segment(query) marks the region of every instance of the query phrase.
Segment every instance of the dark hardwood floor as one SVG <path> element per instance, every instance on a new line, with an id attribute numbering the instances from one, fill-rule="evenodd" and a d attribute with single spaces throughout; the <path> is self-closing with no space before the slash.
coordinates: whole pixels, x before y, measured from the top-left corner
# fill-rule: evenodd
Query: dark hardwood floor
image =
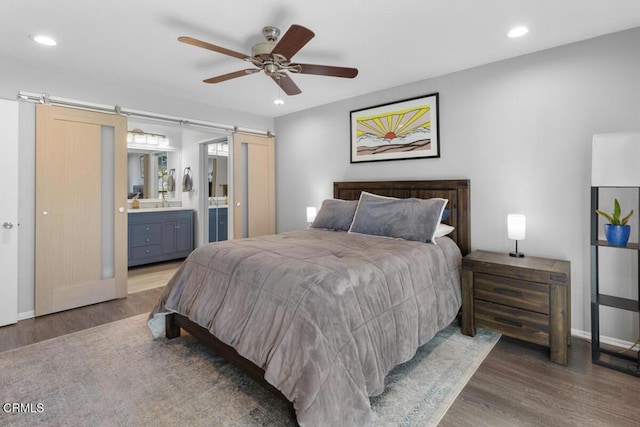
<path id="1" fill-rule="evenodd" d="M 564 426 L 569 425 L 592 426 L 640 426 L 640 378 L 591 364 L 589 342 L 574 338 L 569 351 L 569 366 L 560 366 L 549 361 L 547 348 L 502 337 L 454 402 L 442 420 L 439 426 Z M 0 328 L 0 352 L 136 315 L 149 312 L 161 293 L 161 287 L 131 294 L 125 299 L 111 301 L 32 319 L 22 320 L 16 324 Z"/>
<path id="2" fill-rule="evenodd" d="M 0 327 L 0 352 L 53 338 L 80 330 L 89 328 L 144 313 L 150 312 L 162 292 L 162 288 L 155 288 L 150 290 L 134 293 L 125 298 L 87 306 L 48 315 L 19 321 L 17 324 Z"/>
<path id="3" fill-rule="evenodd" d="M 592 364 L 590 342 L 574 337 L 570 346 L 568 366 L 563 366 L 550 362 L 547 348 L 506 337 L 502 337 L 457 398 L 441 422 L 439 426 L 568 426 L 640 426 L 640 378 L 597 365 Z"/>

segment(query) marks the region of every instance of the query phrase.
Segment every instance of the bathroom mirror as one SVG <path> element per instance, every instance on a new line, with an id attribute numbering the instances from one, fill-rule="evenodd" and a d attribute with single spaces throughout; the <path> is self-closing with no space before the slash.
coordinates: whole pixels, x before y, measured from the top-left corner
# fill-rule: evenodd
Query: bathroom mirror
<path id="1" fill-rule="evenodd" d="M 172 199 L 176 197 L 175 185 L 172 192 L 169 183 L 169 175 L 173 173 L 175 183 L 179 172 L 179 159 L 180 153 L 175 151 L 171 151 L 132 149 L 128 149 L 128 199 L 138 198 L 139 199 Z M 171 172 L 172 168 L 175 172 Z"/>
<path id="2" fill-rule="evenodd" d="M 209 220 L 209 242 L 213 242 L 227 240 L 228 236 L 228 192 L 229 188 L 228 163 L 229 156 L 228 143 L 226 138 L 221 138 L 210 141 L 207 145 L 206 155 L 208 190 Z"/>
<path id="3" fill-rule="evenodd" d="M 127 140 L 128 152 L 128 158 L 127 162 L 128 176 L 127 193 L 130 200 L 137 196 L 139 200 L 155 201 L 165 199 L 170 200 L 181 199 L 181 188 L 173 192 L 169 187 L 169 178 L 172 168 L 174 172 L 174 180 L 177 186 L 182 178 L 181 149 L 181 128 L 151 120 L 137 119 L 129 119 L 128 124 Z"/>

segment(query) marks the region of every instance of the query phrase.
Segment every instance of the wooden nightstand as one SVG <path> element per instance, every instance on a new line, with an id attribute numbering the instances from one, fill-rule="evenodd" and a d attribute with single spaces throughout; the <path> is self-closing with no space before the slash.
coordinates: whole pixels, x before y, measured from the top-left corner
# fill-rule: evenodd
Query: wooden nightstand
<path id="1" fill-rule="evenodd" d="M 463 258 L 462 293 L 463 304 L 462 319 L 462 334 L 474 336 L 476 327 L 480 327 L 498 332 L 511 337 L 549 347 L 551 360 L 556 363 L 567 365 L 567 347 L 570 343 L 570 262 L 558 260 L 534 257 L 515 258 L 507 254 L 483 251 L 475 251 Z"/>

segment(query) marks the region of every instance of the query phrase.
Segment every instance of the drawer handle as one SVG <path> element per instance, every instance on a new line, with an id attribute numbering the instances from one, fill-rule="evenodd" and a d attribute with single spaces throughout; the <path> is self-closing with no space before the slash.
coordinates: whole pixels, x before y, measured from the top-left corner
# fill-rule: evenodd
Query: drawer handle
<path id="1" fill-rule="evenodd" d="M 499 294 L 506 295 L 516 296 L 520 297 L 524 295 L 521 291 L 517 291 L 509 289 L 501 288 L 494 288 L 494 292 Z"/>
<path id="2" fill-rule="evenodd" d="M 173 228 L 178 229 L 181 227 L 178 225 L 177 225 Z"/>
<path id="3" fill-rule="evenodd" d="M 148 238 L 146 238 L 145 241 L 148 242 L 151 240 Z"/>
<path id="4" fill-rule="evenodd" d="M 521 328 L 523 326 L 521 322 L 519 322 L 508 319 L 501 317 L 497 316 L 499 317 L 494 317 L 494 320 L 498 322 L 514 326 Z"/>
<path id="5" fill-rule="evenodd" d="M 151 250 L 147 249 L 144 251 L 148 254 L 151 252 L 149 251 Z"/>
<path id="6" fill-rule="evenodd" d="M 148 227 L 145 228 L 147 232 L 148 231 L 151 229 Z"/>

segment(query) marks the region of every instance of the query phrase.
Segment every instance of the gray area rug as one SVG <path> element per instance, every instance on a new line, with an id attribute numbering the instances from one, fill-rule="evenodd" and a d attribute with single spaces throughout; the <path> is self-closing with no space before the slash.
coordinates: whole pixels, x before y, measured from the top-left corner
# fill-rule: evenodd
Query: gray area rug
<path id="1" fill-rule="evenodd" d="M 187 334 L 175 340 L 152 340 L 145 323 L 147 314 L 84 330 L 0 354 L 0 426 L 146 426 L 290 426 L 296 423 L 287 406 L 269 391 L 220 358 Z M 375 425 L 435 426 L 497 341 L 500 335 L 479 329 L 475 338 L 461 335 L 458 327 L 452 325 L 442 331 L 429 343 L 421 348 L 412 360 L 394 369 L 387 377 L 385 393 L 371 399 Z M 18 412 L 6 405 L 20 403 Z"/>

